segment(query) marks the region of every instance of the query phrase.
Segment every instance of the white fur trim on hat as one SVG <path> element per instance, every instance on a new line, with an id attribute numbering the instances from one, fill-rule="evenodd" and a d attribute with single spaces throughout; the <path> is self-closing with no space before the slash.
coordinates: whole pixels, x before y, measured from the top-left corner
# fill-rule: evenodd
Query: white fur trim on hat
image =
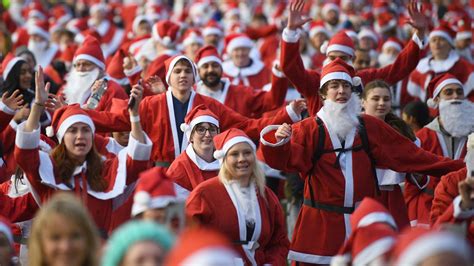
<path id="1" fill-rule="evenodd" d="M 169 86 L 170 84 L 169 80 L 172 72 L 172 71 L 179 60 L 184 59 L 188 61 L 191 65 L 193 72 L 194 77 L 194 81 L 196 81 L 197 77 L 197 71 L 194 62 L 187 57 L 183 55 L 179 55 L 181 56 L 177 56 L 171 61 L 169 66 L 167 70 L 166 77 L 166 81 Z"/>
<path id="2" fill-rule="evenodd" d="M 365 216 L 361 219 L 357 225 L 358 228 L 368 226 L 374 223 L 381 222 L 387 223 L 396 229 L 397 227 L 396 223 L 391 215 L 384 212 L 374 212 Z"/>
<path id="3" fill-rule="evenodd" d="M 320 82 L 320 88 L 322 88 L 325 84 L 326 83 L 331 80 L 344 80 L 348 82 L 352 85 L 353 85 L 353 81 L 349 74 L 348 74 L 345 72 L 332 72 L 324 76 L 323 77 Z"/>
<path id="4" fill-rule="evenodd" d="M 226 49 L 227 53 L 231 53 L 234 49 L 240 47 L 253 48 L 254 46 L 254 44 L 251 39 L 245 36 L 240 36 L 242 37 L 237 37 L 231 40 L 228 45 Z"/>
<path id="5" fill-rule="evenodd" d="M 69 127 L 70 127 L 74 124 L 79 122 L 87 124 L 91 129 L 91 130 L 94 135 L 95 129 L 95 128 L 94 124 L 92 120 L 89 116 L 81 114 L 77 114 L 79 115 L 73 115 L 67 118 L 60 124 L 56 134 L 57 140 L 58 138 L 59 143 L 61 143 L 64 135 Z"/>
<path id="6" fill-rule="evenodd" d="M 333 51 L 338 51 L 343 52 L 353 57 L 354 56 L 354 52 L 353 48 L 352 48 L 348 46 L 336 44 L 331 44 L 333 45 L 329 45 L 326 50 L 326 55 Z"/>
<path id="7" fill-rule="evenodd" d="M 450 78 L 443 81 L 436 87 L 433 93 L 432 99 L 433 97 L 433 99 L 437 97 L 443 88 L 444 87 L 450 84 L 456 84 L 461 86 L 462 88 L 463 86 L 463 84 L 457 79 Z"/>
<path id="8" fill-rule="evenodd" d="M 100 60 L 95 57 L 92 56 L 87 54 L 80 54 L 76 56 L 73 61 L 73 64 L 78 61 L 76 60 L 84 59 L 82 60 L 87 60 L 93 63 L 103 70 L 105 70 L 105 64 Z M 101 50 L 100 52 L 102 52 Z"/>
<path id="9" fill-rule="evenodd" d="M 222 30 L 216 27 L 206 27 L 202 32 L 202 34 L 203 36 L 214 35 L 222 36 L 223 34 Z"/>
<path id="10" fill-rule="evenodd" d="M 396 265 L 418 265 L 422 261 L 432 255 L 435 254 L 448 251 L 456 254 L 468 260 L 471 251 L 469 245 L 460 237 L 452 233 L 439 231 L 441 232 L 436 232 L 430 233 L 415 240 L 399 255 Z"/>
<path id="11" fill-rule="evenodd" d="M 194 252 L 189 256 L 184 258 L 180 265 L 239 265 L 235 263 L 235 258 L 240 257 L 236 253 L 228 248 L 216 246 L 211 246 L 211 247 L 199 249 L 199 250 Z"/>
<path id="12" fill-rule="evenodd" d="M 371 39 L 376 43 L 377 43 L 379 39 L 377 35 L 372 31 L 367 29 L 362 29 L 358 34 L 358 39 L 363 39 L 361 38 L 367 37 Z"/>
<path id="13" fill-rule="evenodd" d="M 395 239 L 392 237 L 384 237 L 375 241 L 369 245 L 357 254 L 352 261 L 352 265 L 357 266 L 368 265 L 374 260 L 378 257 L 383 255 L 392 248 L 395 243 Z"/>
<path id="14" fill-rule="evenodd" d="M 403 50 L 402 49 L 402 48 L 400 44 L 394 41 L 390 41 L 392 40 L 385 42 L 382 47 L 382 51 L 383 50 L 390 47 L 397 49 L 399 51 Z"/>
<path id="15" fill-rule="evenodd" d="M 131 212 L 132 217 L 142 213 L 147 210 L 158 208 L 163 208 L 169 205 L 169 204 L 177 201 L 177 198 L 173 196 L 159 196 L 152 198 L 148 192 L 146 191 L 138 191 L 134 196 L 133 200 L 134 200 Z"/>
<path id="16" fill-rule="evenodd" d="M 444 31 L 438 30 L 434 30 L 436 31 L 432 31 L 429 35 L 429 39 L 433 38 L 434 37 L 441 37 L 447 40 L 450 45 L 454 47 L 455 46 L 454 42 L 452 38 L 449 34 Z"/>
<path id="17" fill-rule="evenodd" d="M 204 42 L 203 38 L 197 35 L 193 34 L 190 35 L 192 36 L 188 36 L 183 42 L 182 45 L 185 46 L 192 45 L 190 44 L 197 43 L 203 45 L 204 43 Z"/>
<path id="18" fill-rule="evenodd" d="M 337 255 L 333 257 L 332 257 L 331 261 L 330 266 L 346 266 L 350 265 L 351 259 L 351 255 L 347 253 L 342 255 Z"/>
<path id="19" fill-rule="evenodd" d="M 466 31 L 462 32 L 458 32 L 456 35 L 456 40 L 463 40 L 472 38 L 472 32 L 470 31 Z"/>
<path id="20" fill-rule="evenodd" d="M 219 159 L 217 160 L 222 160 L 225 156 L 229 149 L 235 145 L 242 142 L 248 143 L 252 148 L 254 152 L 256 151 L 256 147 L 254 143 L 248 138 L 243 136 L 239 136 L 232 138 L 226 142 L 221 150 L 216 150 L 214 153 L 214 158 Z"/>
<path id="21" fill-rule="evenodd" d="M 5 69 L 3 71 L 3 79 L 6 80 L 9 73 L 17 62 L 24 61 L 26 62 L 23 58 L 19 57 L 15 57 L 9 61 Z"/>
<path id="22" fill-rule="evenodd" d="M 386 25 L 382 26 L 381 27 L 379 23 L 375 23 L 374 28 L 378 33 L 383 33 L 397 26 L 397 21 L 395 19 L 391 19 Z"/>
<path id="23" fill-rule="evenodd" d="M 322 13 L 323 15 L 332 10 L 336 11 L 338 14 L 340 11 L 340 10 L 339 6 L 333 3 L 327 3 L 323 6 L 322 11 Z"/>
<path id="24" fill-rule="evenodd" d="M 211 62 L 216 62 L 220 65 L 222 66 L 222 61 L 219 57 L 215 56 L 207 56 L 202 58 L 201 58 L 198 63 L 198 67 L 200 67 L 205 64 Z"/>
<path id="25" fill-rule="evenodd" d="M 319 33 L 323 33 L 329 37 L 331 36 L 331 35 L 330 31 L 325 28 L 326 27 L 320 26 L 316 26 L 312 28 L 309 32 L 309 34 L 310 38 L 314 36 Z"/>
<path id="26" fill-rule="evenodd" d="M 192 131 L 197 124 L 202 123 L 206 123 L 204 122 L 210 123 L 218 127 L 219 127 L 219 123 L 218 120 L 211 116 L 203 115 L 204 116 L 199 116 L 192 120 L 190 124 L 189 125 L 184 123 L 180 125 L 181 130 L 185 133 L 188 139 L 190 139 L 190 136 Z"/>
<path id="27" fill-rule="evenodd" d="M 137 31 L 140 24 L 140 23 L 145 22 L 147 22 L 151 27 L 153 24 L 150 20 L 146 15 L 139 15 L 133 20 L 132 27 L 133 32 L 135 32 Z"/>
<path id="28" fill-rule="evenodd" d="M 40 27 L 36 26 L 38 25 L 31 24 L 33 25 L 28 25 L 28 33 L 29 35 L 36 34 L 41 36 L 47 40 L 51 39 L 50 38 L 50 36 L 49 32 L 46 31 Z"/>

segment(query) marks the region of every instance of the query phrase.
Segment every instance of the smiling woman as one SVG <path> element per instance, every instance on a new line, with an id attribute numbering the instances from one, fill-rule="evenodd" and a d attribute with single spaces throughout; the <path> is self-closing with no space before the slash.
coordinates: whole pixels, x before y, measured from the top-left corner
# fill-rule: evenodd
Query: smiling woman
<path id="1" fill-rule="evenodd" d="M 234 128 L 217 135 L 214 139 L 216 150 L 214 156 L 222 165 L 218 176 L 205 181 L 194 189 L 187 200 L 186 209 L 187 214 L 194 222 L 203 226 L 215 228 L 219 230 L 233 241 L 235 249 L 246 265 L 261 265 L 265 264 L 278 265 L 286 265 L 286 256 L 288 252 L 289 243 L 283 219 L 283 213 L 277 198 L 269 188 L 265 187 L 265 180 L 263 172 L 257 162 L 255 152 L 255 144 L 247 137 L 243 131 Z"/>

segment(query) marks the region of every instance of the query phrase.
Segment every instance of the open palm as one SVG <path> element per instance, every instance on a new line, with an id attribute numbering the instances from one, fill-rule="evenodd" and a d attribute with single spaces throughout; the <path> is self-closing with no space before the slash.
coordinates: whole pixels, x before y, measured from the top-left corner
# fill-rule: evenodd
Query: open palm
<path id="1" fill-rule="evenodd" d="M 305 4 L 305 0 L 293 0 L 295 1 L 291 1 L 288 19 L 288 23 L 287 27 L 291 30 L 295 30 L 311 20 L 311 18 L 304 17 L 302 12 Z"/>
<path id="2" fill-rule="evenodd" d="M 408 9 L 410 17 L 410 20 L 407 22 L 421 34 L 419 35 L 424 35 L 424 34 L 427 30 L 430 22 L 429 18 L 418 8 L 416 0 L 410 0 L 409 4 L 408 5 Z"/>

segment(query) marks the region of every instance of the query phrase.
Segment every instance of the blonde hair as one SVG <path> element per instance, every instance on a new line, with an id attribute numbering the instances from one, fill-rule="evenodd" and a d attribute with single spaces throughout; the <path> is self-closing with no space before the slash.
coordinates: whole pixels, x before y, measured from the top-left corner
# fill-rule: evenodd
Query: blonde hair
<path id="1" fill-rule="evenodd" d="M 33 222 L 31 234 L 28 243 L 29 252 L 28 253 L 29 266 L 41 266 L 46 265 L 45 254 L 44 254 L 42 237 L 46 229 L 45 228 L 52 215 L 59 215 L 66 220 L 65 222 L 74 224 L 81 228 L 82 234 L 86 240 L 86 254 L 82 265 L 87 266 L 91 265 L 93 266 L 98 265 L 98 256 L 97 252 L 99 248 L 99 243 L 98 232 L 95 225 L 86 209 L 76 197 L 66 192 L 58 192 L 43 206 L 37 214 Z"/>
<path id="2" fill-rule="evenodd" d="M 253 151 L 253 155 L 254 161 L 252 169 L 252 173 L 250 177 L 250 181 L 254 180 L 256 184 L 258 190 L 260 194 L 264 199 L 265 197 L 265 175 L 263 170 L 256 159 L 256 155 L 255 151 Z M 226 162 L 227 155 L 227 153 L 223 159 L 223 160 L 218 176 L 219 180 L 223 183 L 226 181 L 231 180 L 232 178 L 231 172 Z"/>

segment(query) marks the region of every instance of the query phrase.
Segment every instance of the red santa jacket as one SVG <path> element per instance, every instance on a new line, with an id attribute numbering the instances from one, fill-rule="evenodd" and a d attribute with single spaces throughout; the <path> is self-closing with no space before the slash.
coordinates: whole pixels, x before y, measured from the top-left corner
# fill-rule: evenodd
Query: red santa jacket
<path id="1" fill-rule="evenodd" d="M 304 65 L 299 52 L 299 40 L 293 43 L 287 42 L 283 40 L 281 46 L 280 66 L 290 82 L 294 84 L 298 91 L 307 99 L 308 111 L 311 114 L 315 114 L 320 108 L 322 104 L 319 94 L 320 78 L 320 73 L 313 70 L 305 70 Z M 366 84 L 372 80 L 381 79 L 390 84 L 394 84 L 408 76 L 415 68 L 420 58 L 420 48 L 416 42 L 411 39 L 408 43 L 397 57 L 394 63 L 382 68 L 372 68 L 361 70 L 356 72 L 356 76 L 358 76 L 362 79 L 362 83 Z"/>
<path id="2" fill-rule="evenodd" d="M 184 135 L 180 151 L 178 140 L 177 130 L 180 130 L 176 126 L 174 110 L 172 103 L 172 97 L 171 90 L 167 92 L 159 95 L 155 95 L 144 98 L 140 105 L 140 114 L 142 126 L 144 130 L 150 137 L 153 143 L 152 160 L 160 162 L 167 162 L 171 163 L 188 145 L 188 140 Z M 260 130 L 266 125 L 278 123 L 292 123 L 291 119 L 285 110 L 281 110 L 277 115 L 271 118 L 255 119 L 249 119 L 242 116 L 211 98 L 197 94 L 193 91 L 191 91 L 187 113 L 196 105 L 203 104 L 213 112 L 218 117 L 221 131 L 234 127 L 242 129 L 251 138 L 255 140 L 258 139 Z M 128 110 L 124 110 L 122 114 L 118 114 L 107 112 L 100 112 L 93 110 L 87 110 L 94 122 L 97 131 L 102 132 L 121 132 L 130 130 L 130 124 Z"/>
<path id="3" fill-rule="evenodd" d="M 196 154 L 191 144 L 189 144 L 185 151 L 178 156 L 172 163 L 167 171 L 167 175 L 178 185 L 180 190 L 185 189 L 178 196 L 182 195 L 184 199 L 187 198 L 188 194 L 201 183 L 213 177 L 217 176 L 220 168 L 219 162 L 216 160 L 210 163 L 207 163 Z"/>
<path id="4" fill-rule="evenodd" d="M 263 113 L 277 109 L 284 104 L 286 93 L 288 89 L 288 82 L 286 78 L 272 75 L 271 91 L 266 91 L 245 86 L 237 85 L 232 85 L 228 78 L 223 78 L 220 80 L 224 83 L 222 91 L 218 93 L 215 97 L 212 92 L 206 88 L 201 80 L 197 85 L 196 91 L 201 94 L 211 97 L 244 116 L 255 118 L 261 117 Z"/>
<path id="5" fill-rule="evenodd" d="M 20 125 L 17 131 L 16 144 L 14 153 L 15 159 L 23 170 L 30 184 L 31 192 L 36 202 L 40 205 L 46 201 L 58 190 L 74 191 L 84 202 L 92 216 L 96 224 L 101 231 L 107 232 L 109 227 L 115 198 L 122 194 L 128 186 L 133 184 L 138 179 L 138 174 L 149 166 L 149 157 L 152 145 L 150 140 L 146 136 L 146 144 L 140 143 L 131 136 L 128 148 L 113 159 L 108 159 L 103 162 L 103 176 L 108 185 L 105 191 L 101 192 L 90 189 L 86 181 L 87 177 L 82 173 L 83 167 L 77 167 L 75 173 L 71 178 L 71 182 L 67 185 L 56 175 L 57 171 L 57 166 L 49 154 L 43 152 L 38 149 L 39 141 L 39 129 L 32 132 L 25 132 L 21 129 L 23 125 Z"/>
<path id="6" fill-rule="evenodd" d="M 430 224 L 429 220 L 433 197 L 433 193 L 440 179 L 438 178 L 430 176 L 426 184 L 416 184 L 416 182 L 406 182 L 405 185 L 404 197 L 407 205 L 409 218 L 412 225 L 427 226 Z M 467 138 L 463 138 L 457 149 L 452 156 L 449 155 L 445 141 L 441 132 L 432 129 L 428 127 L 424 127 L 416 133 L 417 138 L 421 141 L 421 148 L 439 156 L 450 157 L 454 159 L 463 159 L 466 153 L 466 145 L 465 145 Z M 438 123 L 437 120 L 431 123 Z"/>
<path id="7" fill-rule="evenodd" d="M 456 51 L 451 51 L 448 58 L 442 62 L 438 61 L 434 61 L 432 56 L 425 57 L 419 62 L 414 71 L 410 75 L 407 90 L 413 97 L 417 97 L 423 101 L 427 100 L 426 89 L 431 80 L 438 75 L 445 73 L 449 73 L 455 76 L 463 85 L 465 92 L 469 99 L 473 100 L 474 95 L 469 95 L 474 89 L 474 68 L 469 62 L 462 58 L 460 58 Z"/>
<path id="8" fill-rule="evenodd" d="M 278 199 L 270 189 L 266 187 L 264 198 L 260 193 L 256 191 L 256 200 L 252 202 L 256 211 L 255 231 L 250 241 L 245 243 L 247 233 L 245 217 L 243 217 L 239 211 L 239 204 L 235 194 L 229 184 L 224 184 L 216 177 L 205 181 L 195 188 L 186 202 L 186 214 L 195 222 L 203 226 L 215 228 L 230 238 L 231 241 L 235 243 L 236 250 L 244 261 L 246 265 L 286 265 L 286 259 L 289 243 L 285 226 L 283 212 Z M 251 189 L 255 187 L 251 185 Z"/>
<path id="9" fill-rule="evenodd" d="M 304 193 L 305 200 L 297 220 L 289 254 L 289 259 L 308 263 L 329 264 L 332 258 L 338 251 L 351 231 L 348 219 L 354 208 L 364 197 L 373 197 L 375 193 L 375 184 L 369 157 L 363 149 L 354 151 L 350 150 L 341 154 L 334 152 L 324 153 L 313 167 L 312 159 L 319 142 L 319 129 L 315 117 L 310 117 L 292 126 L 292 137 L 276 143 L 274 134 L 278 126 L 269 126 L 262 131 L 261 157 L 270 167 L 284 171 L 297 172 L 305 176 L 311 171 L 312 178 L 306 178 Z M 399 172 L 412 172 L 429 173 L 439 176 L 462 167 L 463 161 L 454 161 L 434 155 L 418 147 L 412 142 L 400 134 L 383 121 L 367 115 L 362 115 L 368 137 L 369 147 L 377 168 L 390 169 Z M 328 113 L 322 108 L 318 113 L 325 126 L 326 137 L 324 144 L 324 151 L 330 151 L 335 149 L 356 147 L 362 145 L 360 137 L 355 128 L 350 132 L 342 147 L 339 139 L 336 134 L 326 128 Z"/>
<path id="10" fill-rule="evenodd" d="M 224 74 L 224 76 L 229 78 L 232 84 L 237 85 L 242 85 L 249 86 L 256 89 L 260 89 L 270 82 L 271 74 L 271 70 L 266 67 L 262 61 L 253 59 L 250 65 L 246 67 L 239 67 L 235 66 L 232 60 L 225 61 L 222 65 Z"/>
<path id="11" fill-rule="evenodd" d="M 471 210 L 470 216 L 462 213 L 459 207 L 460 199 L 458 187 L 458 183 L 465 179 L 467 175 L 467 168 L 463 168 L 455 172 L 450 173 L 442 177 L 440 182 L 436 188 L 431 210 L 430 221 L 432 226 L 438 226 L 444 223 L 467 223 L 468 227 L 467 233 L 467 237 L 471 244 L 474 245 L 474 223 L 470 223 L 474 214 Z"/>

